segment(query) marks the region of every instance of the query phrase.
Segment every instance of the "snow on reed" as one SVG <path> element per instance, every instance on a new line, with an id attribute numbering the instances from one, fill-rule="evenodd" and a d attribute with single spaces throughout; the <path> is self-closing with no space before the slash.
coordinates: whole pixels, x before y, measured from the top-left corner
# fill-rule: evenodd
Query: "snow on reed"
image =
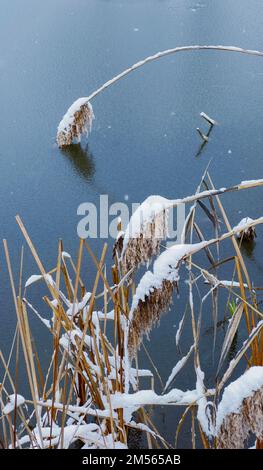
<path id="1" fill-rule="evenodd" d="M 4 407 L 2 411 L 4 415 L 8 415 L 9 414 L 17 408 L 25 403 L 25 398 L 21 395 L 17 394 L 12 394 L 8 396 L 8 401 L 6 405 Z"/>
<path id="2" fill-rule="evenodd" d="M 81 139 L 81 135 L 85 133 L 88 135 L 91 132 L 94 115 L 92 106 L 85 96 L 76 100 L 70 107 L 64 116 L 60 123 L 58 127 L 57 138 L 57 143 L 59 147 L 63 147 L 72 144 L 75 138 L 79 142 Z"/>
<path id="3" fill-rule="evenodd" d="M 92 122 L 94 116 L 92 110 L 92 115 L 85 117 L 86 112 L 90 115 L 90 111 L 89 107 L 91 107 L 90 101 L 102 92 L 118 81 L 139 68 L 153 61 L 161 59 L 163 57 L 181 52 L 205 51 L 209 50 L 239 53 L 249 55 L 261 57 L 263 56 L 263 52 L 255 50 L 244 49 L 236 46 L 212 45 L 190 45 L 188 46 L 182 46 L 168 49 L 158 52 L 139 61 L 107 81 L 101 86 L 87 97 L 83 98 L 80 98 L 73 103 L 63 118 L 58 127 L 57 138 L 57 143 L 59 147 L 69 145 L 73 142 L 74 138 L 81 139 L 81 134 L 87 132 L 87 129 L 90 130 L 90 121 Z"/>
<path id="4" fill-rule="evenodd" d="M 167 389 L 180 371 L 185 365 L 191 354 L 194 348 L 194 344 L 193 344 L 186 355 L 180 359 L 177 363 L 173 368 L 171 373 L 168 378 L 166 384 L 164 388 L 164 391 L 168 390 Z"/>
<path id="5" fill-rule="evenodd" d="M 250 368 L 240 377 L 225 388 L 221 401 L 218 407 L 216 423 L 216 427 L 218 435 L 218 446 L 222 448 L 244 448 L 244 443 L 250 432 L 253 432 L 258 438 L 262 439 L 263 435 L 263 366 L 255 366 Z"/>
<path id="6" fill-rule="evenodd" d="M 196 388 L 197 394 L 201 397 L 198 401 L 197 418 L 203 430 L 209 438 L 214 435 L 214 429 L 213 416 L 211 413 L 211 406 L 213 409 L 213 403 L 208 401 L 206 397 L 206 389 L 204 383 L 204 379 L 205 375 L 201 368 L 197 366 L 196 371 Z"/>
<path id="7" fill-rule="evenodd" d="M 140 344 L 143 335 L 149 333 L 153 325 L 159 321 L 161 314 L 171 305 L 173 291 L 179 280 L 179 267 L 184 258 L 202 249 L 208 243 L 206 241 L 194 244 L 180 244 L 172 246 L 161 254 L 155 261 L 153 267 L 153 271 L 148 270 L 140 280 L 133 298 L 129 318 L 129 325 L 128 346 L 130 355 L 133 356 Z"/>
<path id="8" fill-rule="evenodd" d="M 63 445 L 62 447 L 61 432 L 61 428 L 53 423 L 52 428 L 47 426 L 42 428 L 42 432 L 43 446 L 41 446 L 41 439 L 38 430 L 34 428 L 34 439 L 33 443 L 29 435 L 23 437 L 19 439 L 19 443 L 22 447 L 31 443 L 31 447 L 36 449 L 40 447 L 48 449 L 53 446 L 59 449 L 68 449 L 75 441 L 82 441 L 83 444 L 82 449 L 111 449 L 115 448 L 122 449 L 126 449 L 127 446 L 118 441 L 114 441 L 112 434 L 105 435 L 99 425 L 94 423 L 84 424 L 70 424 L 63 427 Z"/>
<path id="9" fill-rule="evenodd" d="M 187 197 L 170 200 L 159 196 L 149 196 L 136 210 L 133 214 L 125 231 L 117 241 L 117 245 L 122 248 L 121 253 L 121 257 L 123 269 L 123 273 L 126 274 L 134 270 L 142 264 L 150 261 L 152 257 L 159 252 L 161 241 L 166 239 L 169 235 L 168 215 L 171 209 L 183 204 L 188 204 L 208 197 L 262 185 L 263 180 L 252 180 L 247 183 L 248 187 L 242 182 L 229 188 L 222 187 L 217 189 L 206 190 Z M 250 227 L 245 227 L 247 231 L 254 231 L 253 223 L 256 224 L 261 223 L 262 218 L 257 220 L 249 219 L 247 225 L 250 223 Z M 190 211 L 181 237 L 183 243 L 185 240 L 185 230 L 189 219 Z"/>
<path id="10" fill-rule="evenodd" d="M 236 236 L 239 240 L 241 238 L 246 240 L 250 240 L 254 239 L 255 235 L 255 228 L 252 226 L 247 228 L 246 226 L 249 224 L 251 224 L 255 221 L 249 217 L 245 217 L 238 223 L 239 224 L 232 229 L 236 231 L 237 231 Z"/>
<path id="11" fill-rule="evenodd" d="M 254 187 L 256 183 L 257 184 L 263 184 L 263 179 L 259 179 L 255 180 L 255 179 L 253 180 L 246 180 L 241 182 L 239 186 L 241 188 L 245 188 Z"/>
<path id="12" fill-rule="evenodd" d="M 197 390 L 190 390 L 184 391 L 177 389 L 172 389 L 169 393 L 162 395 L 157 395 L 154 391 L 150 390 L 143 390 L 133 393 L 128 394 L 122 393 L 116 393 L 111 396 L 111 405 L 113 409 L 123 408 L 127 408 L 131 407 L 136 409 L 142 406 L 149 405 L 187 405 L 192 404 L 199 400 L 201 396 Z"/>
<path id="13" fill-rule="evenodd" d="M 172 206 L 172 201 L 160 196 L 152 195 L 145 200 L 132 215 L 123 236 L 122 264 L 124 274 L 137 267 L 141 264 L 146 262 L 159 252 L 161 241 L 167 237 L 168 229 L 168 211 Z"/>

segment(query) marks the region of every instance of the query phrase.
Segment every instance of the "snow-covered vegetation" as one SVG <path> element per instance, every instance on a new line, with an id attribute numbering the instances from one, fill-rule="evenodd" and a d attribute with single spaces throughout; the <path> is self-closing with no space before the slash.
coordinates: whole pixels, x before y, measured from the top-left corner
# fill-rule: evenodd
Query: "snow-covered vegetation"
<path id="1" fill-rule="evenodd" d="M 57 262 L 46 271 L 21 219 L 17 216 L 17 221 L 35 260 L 39 273 L 23 279 L 23 266 L 17 289 L 14 281 L 7 241 L 4 245 L 17 318 L 17 328 L 9 357 L 0 356 L 5 372 L 0 387 L 1 430 L 0 437 L 2 448 L 68 448 L 76 446 L 88 449 L 126 448 L 130 445 L 129 436 L 133 429 L 146 435 L 149 445 L 172 446 L 179 438 L 181 428 L 189 412 L 195 420 L 190 431 L 193 446 L 202 445 L 206 448 L 243 447 L 250 432 L 255 435 L 257 448 L 262 445 L 263 345 L 263 314 L 257 301 L 257 291 L 249 275 L 241 253 L 242 233 L 263 223 L 263 218 L 247 219 L 232 230 L 218 195 L 229 190 L 215 191 L 210 176 L 206 171 L 195 195 L 183 200 L 192 204 L 185 225 L 182 243 L 166 249 L 159 244 L 158 251 L 151 249 L 130 272 L 123 268 L 123 262 L 130 243 L 134 241 L 133 250 L 140 249 L 144 232 L 160 213 L 156 208 L 156 197 L 148 198 L 144 204 L 143 219 L 135 214 L 136 230 L 130 233 L 120 230 L 124 242 L 115 244 L 112 280 L 107 277 L 105 268 L 106 244 L 98 260 L 85 240 L 81 240 L 77 260 L 63 250 L 62 242 L 59 243 Z M 140 368 L 139 346 L 168 309 L 175 309 L 178 326 L 174 347 L 180 346 L 187 310 L 191 319 L 192 333 L 189 344 L 183 344 L 181 357 L 163 379 L 163 393 L 157 392 L 155 379 L 157 372 L 150 361 L 150 369 Z M 148 406 L 182 407 L 182 418 L 174 423 L 174 434 L 168 443 L 157 431 L 146 411 Z M 207 304 L 214 330 L 214 346 L 221 351 L 212 380 L 206 373 L 207 359 L 202 358 L 202 313 Z M 30 326 L 31 314 L 37 316 L 53 339 L 53 347 L 48 368 L 44 370 L 33 341 Z M 19 367 L 19 348 L 22 348 L 28 385 L 27 394 L 21 395 L 11 367 L 13 358 Z M 225 320 L 227 326 L 222 345 L 217 338 L 218 320 L 223 320 L 219 308 L 226 292 L 231 306 Z M 187 280 L 188 297 L 186 308 L 183 312 L 177 307 L 174 293 L 179 293 L 182 276 Z M 82 272 L 83 260 L 87 255 L 97 270 L 93 284 L 86 286 L 86 270 Z M 33 305 L 30 294 L 42 282 L 48 290 L 41 307 Z M 227 239 L 229 252 L 228 265 L 232 266 L 233 277 L 225 281 L 225 260 L 221 260 L 220 247 Z M 214 235 L 205 241 L 198 217 L 200 211 L 207 216 Z M 240 328 L 247 333 L 241 348 L 229 360 L 229 352 Z M 194 373 L 190 389 L 180 388 L 180 378 L 191 362 Z M 236 190 L 261 186 L 262 180 L 232 186 Z M 158 218 L 158 235 L 165 237 L 166 217 Z M 135 270 L 147 262 L 145 272 L 137 279 Z M 155 247 L 154 231 L 146 234 L 148 243 Z M 220 226 L 219 211 L 226 227 Z M 202 206 L 197 204 L 199 198 L 203 200 Z"/>

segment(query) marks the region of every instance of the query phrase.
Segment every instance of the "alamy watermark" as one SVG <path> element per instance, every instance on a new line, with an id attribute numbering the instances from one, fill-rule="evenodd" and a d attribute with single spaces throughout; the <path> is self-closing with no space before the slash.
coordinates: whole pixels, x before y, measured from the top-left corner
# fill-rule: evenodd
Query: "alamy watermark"
<path id="1" fill-rule="evenodd" d="M 179 204 L 171 208 L 163 198 L 153 198 L 149 204 L 132 203 L 124 202 L 117 202 L 109 204 L 109 196 L 105 194 L 99 196 L 99 203 L 84 202 L 79 205 L 77 209 L 77 214 L 80 218 L 77 227 L 78 236 L 83 239 L 91 238 L 96 239 L 106 239 L 111 238 L 115 241 L 119 232 L 120 222 L 123 231 L 128 230 L 128 237 L 140 237 L 142 232 L 144 237 L 164 238 L 163 233 L 168 243 L 180 243 L 185 224 L 186 217 L 185 212 L 185 204 Z"/>

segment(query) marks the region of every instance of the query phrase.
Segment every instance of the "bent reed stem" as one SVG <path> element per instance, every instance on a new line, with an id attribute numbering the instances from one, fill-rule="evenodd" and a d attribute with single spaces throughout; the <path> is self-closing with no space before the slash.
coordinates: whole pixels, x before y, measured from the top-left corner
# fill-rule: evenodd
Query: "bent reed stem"
<path id="1" fill-rule="evenodd" d="M 65 147 L 73 143 L 75 138 L 80 143 L 81 137 L 85 132 L 87 134 L 91 131 L 92 123 L 94 116 L 92 108 L 91 101 L 94 98 L 100 93 L 130 73 L 146 64 L 154 61 L 166 56 L 181 52 L 193 51 L 210 50 L 229 52 L 235 52 L 248 55 L 263 57 L 263 52 L 255 50 L 245 49 L 233 46 L 213 45 L 192 45 L 188 46 L 183 46 L 165 50 L 149 56 L 126 69 L 106 82 L 87 97 L 83 97 L 78 99 L 70 106 L 60 122 L 58 126 L 56 142 L 60 148 Z"/>
<path id="2" fill-rule="evenodd" d="M 192 45 L 188 46 L 181 46 L 165 50 L 157 53 L 153 55 L 149 56 L 142 60 L 134 64 L 109 80 L 87 97 L 87 101 L 91 100 L 100 93 L 115 83 L 119 80 L 135 70 L 149 63 L 159 59 L 166 56 L 174 54 L 180 52 L 186 52 L 206 50 L 213 50 L 217 51 L 234 52 L 254 56 L 258 56 L 263 57 L 263 52 L 255 50 L 248 49 L 244 49 L 239 47 L 232 46 L 214 45 Z"/>

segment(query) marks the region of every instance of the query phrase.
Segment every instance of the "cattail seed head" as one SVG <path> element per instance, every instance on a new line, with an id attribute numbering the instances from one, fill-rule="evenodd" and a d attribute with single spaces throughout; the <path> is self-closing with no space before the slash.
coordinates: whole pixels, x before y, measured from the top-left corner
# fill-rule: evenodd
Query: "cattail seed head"
<path id="1" fill-rule="evenodd" d="M 132 268 L 136 269 L 142 264 L 144 264 L 150 261 L 152 257 L 159 253 L 162 240 L 167 239 L 168 229 L 168 213 L 170 205 L 170 201 L 159 196 L 151 196 L 145 200 L 132 216 L 124 235 L 124 239 L 122 257 L 122 265 L 124 274 L 128 273 Z"/>
<path id="2" fill-rule="evenodd" d="M 148 270 L 141 279 L 134 294 L 129 317 L 128 350 L 131 358 L 134 356 L 142 340 L 143 335 L 150 332 L 154 324 L 159 322 L 161 316 L 169 307 L 172 301 L 174 289 L 178 287 L 179 277 L 179 269 L 184 259 L 198 251 L 204 247 L 206 242 L 202 242 L 194 244 L 183 244 L 173 245 L 162 253 L 155 261 L 153 265 L 153 271 Z"/>
<path id="3" fill-rule="evenodd" d="M 92 106 L 89 101 L 85 98 L 80 98 L 74 102 L 62 119 L 58 127 L 57 136 L 57 143 L 60 148 L 67 146 L 72 144 L 75 138 L 79 143 L 83 134 L 87 134 L 87 135 L 91 132 L 94 115 Z"/>
<path id="4" fill-rule="evenodd" d="M 218 448 L 236 449 L 240 449 L 244 448 L 245 442 L 251 432 L 259 439 L 263 440 L 263 387 L 251 396 L 247 398 L 243 401 L 242 406 L 238 412 L 227 415 L 224 420 L 220 428 L 218 436 Z"/>
<path id="5" fill-rule="evenodd" d="M 138 305 L 134 312 L 129 326 L 128 343 L 128 349 L 130 358 L 133 358 L 139 348 L 144 334 L 148 335 L 154 325 L 160 321 L 161 316 L 170 306 L 172 302 L 172 297 L 174 289 L 177 285 L 177 282 L 173 282 L 164 280 L 160 288 L 158 289 L 153 289 L 153 292 L 143 301 L 139 299 Z"/>
<path id="6" fill-rule="evenodd" d="M 243 241 L 252 241 L 256 236 L 256 234 L 255 227 L 253 226 L 246 228 L 244 228 L 245 225 L 253 222 L 253 219 L 252 219 L 248 217 L 244 217 L 239 223 L 233 230 L 238 230 L 236 234 L 236 238 L 240 239 Z"/>
<path id="7" fill-rule="evenodd" d="M 153 220 L 153 221 L 146 224 L 144 231 L 140 233 L 139 237 L 129 239 L 125 250 L 123 254 L 123 271 L 125 275 L 128 272 L 134 267 L 136 268 L 143 264 L 147 263 L 154 256 L 159 253 L 160 249 L 161 241 L 166 238 L 167 230 L 167 224 L 166 222 L 167 218 L 166 211 L 161 211 Z"/>
<path id="8" fill-rule="evenodd" d="M 245 442 L 251 433 L 255 435 L 259 440 L 263 439 L 263 366 L 253 366 L 248 369 L 239 378 L 232 382 L 225 388 L 220 402 L 217 409 L 216 424 L 217 448 L 239 449 L 244 448 Z"/>

